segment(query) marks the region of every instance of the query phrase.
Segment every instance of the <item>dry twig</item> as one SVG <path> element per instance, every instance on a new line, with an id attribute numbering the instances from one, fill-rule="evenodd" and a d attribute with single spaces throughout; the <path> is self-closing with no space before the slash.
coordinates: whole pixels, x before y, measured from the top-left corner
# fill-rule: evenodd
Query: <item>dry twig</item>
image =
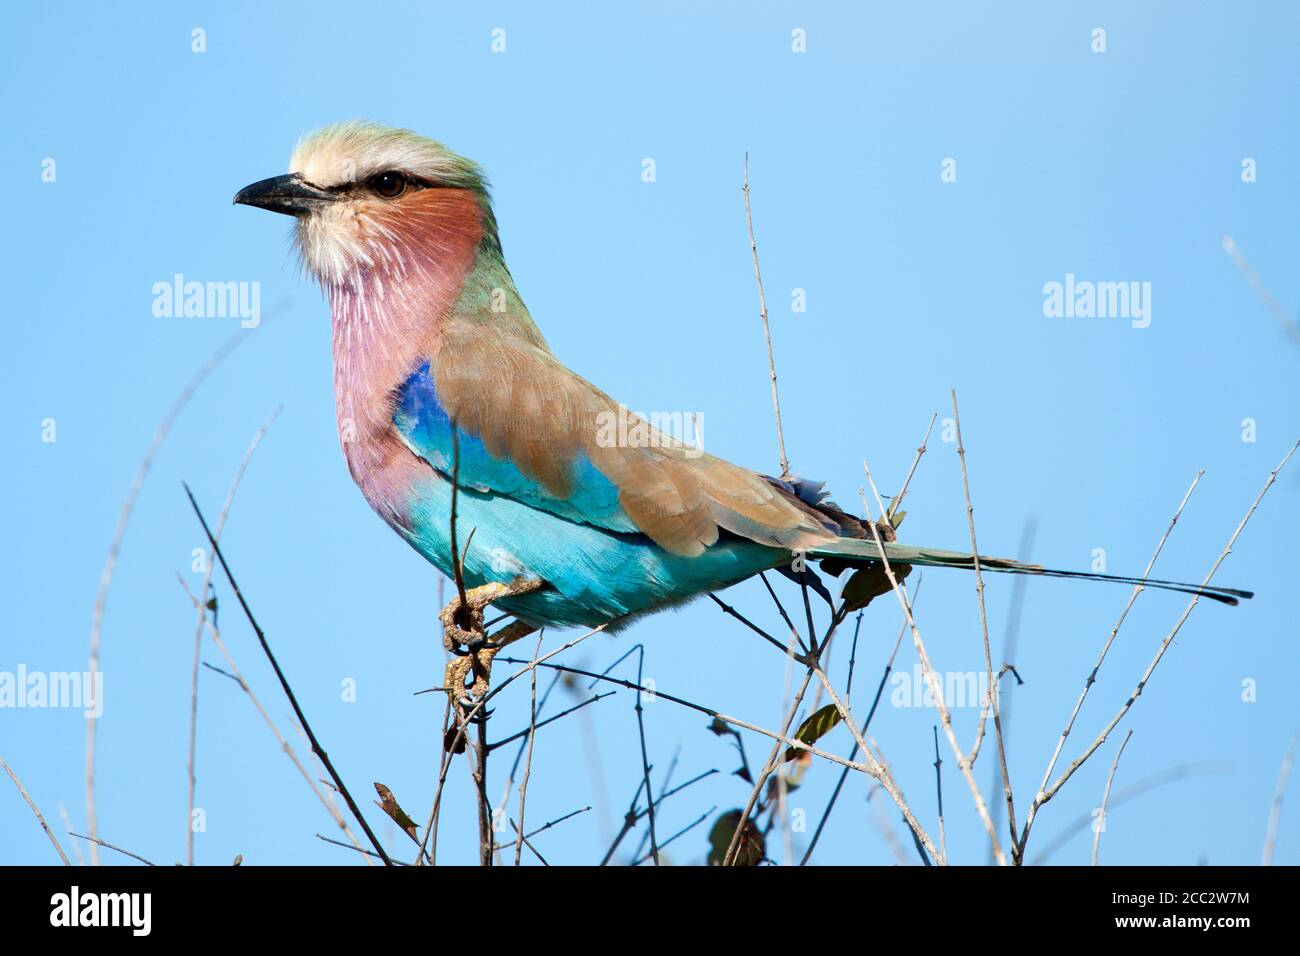
<path id="1" fill-rule="evenodd" d="M 388 867 L 393 863 L 374 834 L 313 731 L 271 649 L 265 635 L 245 599 L 221 550 L 188 486 L 184 486 L 194 511 L 237 599 L 276 675 L 302 729 L 310 741 L 312 752 L 316 754 L 329 773 L 332 780 L 376 852 Z"/>
<path id="2" fill-rule="evenodd" d="M 194 865 L 194 830 L 193 821 L 195 805 L 198 694 L 202 636 L 208 608 L 208 597 L 215 565 L 212 560 L 207 560 L 204 579 L 197 601 L 197 617 L 193 641 L 187 793 L 188 800 L 186 852 L 188 865 Z M 251 439 L 233 478 L 215 528 L 215 536 L 218 541 L 223 531 L 238 487 L 260 441 L 281 411 L 283 406 L 277 406 Z"/>
<path id="3" fill-rule="evenodd" d="M 89 646 L 89 672 L 92 683 L 99 670 L 102 624 L 108 593 L 128 524 L 143 484 L 157 453 L 183 408 L 206 378 L 246 336 L 243 329 L 226 340 L 197 371 L 178 396 L 158 426 L 138 467 L 121 508 L 112 540 L 101 573 L 99 588 L 93 612 Z M 95 805 L 95 782 L 97 718 L 87 719 L 85 780 L 88 838 L 91 842 L 90 851 L 92 865 L 98 865 L 97 820 Z"/>
<path id="4" fill-rule="evenodd" d="M 71 866 L 71 862 L 63 850 L 59 842 L 35 803 L 28 794 L 17 775 L 4 760 L 0 757 L 0 766 L 13 781 L 19 793 L 32 811 L 46 835 L 54 847 L 65 866 Z"/>
<path id="5" fill-rule="evenodd" d="M 782 478 L 787 478 L 790 473 L 783 436 L 777 381 L 767 309 L 753 226 L 750 200 L 748 152 L 745 156 L 743 192 L 750 243 L 760 302 L 760 312 L 765 338 L 778 443 Z"/>
<path id="6" fill-rule="evenodd" d="M 1095 823 L 1092 853 L 1092 866 L 1099 866 L 1099 848 L 1101 833 L 1106 829 L 1106 819 L 1108 803 L 1114 779 L 1121 757 L 1133 733 L 1131 728 L 1127 733 L 1117 752 L 1108 776 L 1097 818 Z"/>

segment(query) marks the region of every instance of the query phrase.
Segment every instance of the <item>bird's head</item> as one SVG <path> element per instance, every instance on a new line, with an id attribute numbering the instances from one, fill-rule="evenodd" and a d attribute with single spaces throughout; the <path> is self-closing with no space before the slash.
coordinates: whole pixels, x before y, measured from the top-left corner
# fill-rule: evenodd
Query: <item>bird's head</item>
<path id="1" fill-rule="evenodd" d="M 496 240 L 485 180 L 478 166 L 438 143 L 410 131 L 357 120 L 326 127 L 302 138 L 293 152 L 288 173 L 251 184 L 235 194 L 234 202 L 295 216 L 297 244 L 306 267 L 323 282 L 331 285 L 352 284 L 360 273 L 378 273 L 400 279 L 413 269 L 452 263 L 428 260 L 465 258 L 487 235 Z"/>

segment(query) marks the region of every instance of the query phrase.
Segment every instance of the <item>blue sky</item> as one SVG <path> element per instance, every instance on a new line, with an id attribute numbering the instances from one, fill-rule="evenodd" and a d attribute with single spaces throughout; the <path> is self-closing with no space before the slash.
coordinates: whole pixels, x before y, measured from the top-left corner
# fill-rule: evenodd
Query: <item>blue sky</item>
<path id="1" fill-rule="evenodd" d="M 285 407 L 251 463 L 224 539 L 228 554 L 316 730 L 359 799 L 382 780 L 421 823 L 432 795 L 442 701 L 412 693 L 440 679 L 436 574 L 375 518 L 351 483 L 336 445 L 326 306 L 295 265 L 285 221 L 229 203 L 242 185 L 283 171 L 298 135 L 322 123 L 362 116 L 416 129 L 483 163 L 492 180 L 507 262 L 535 318 L 564 362 L 635 409 L 702 412 L 708 451 L 762 470 L 779 468 L 740 186 L 746 149 L 792 465 L 855 506 L 865 457 L 887 494 L 901 483 L 932 411 L 949 416 L 948 388 L 958 389 L 981 551 L 1014 555 L 1027 518 L 1038 518 L 1035 560 L 1085 569 L 1102 548 L 1110 571 L 1139 574 L 1197 469 L 1207 470 L 1157 566 L 1164 577 L 1200 579 L 1300 429 L 1296 349 L 1219 245 L 1228 233 L 1288 313 L 1297 309 L 1296 7 L 1289 4 L 910 4 L 898 6 L 656 3 L 594 12 L 526 4 L 352 6 L 325 1 L 307 6 L 158 4 L 126 18 L 114 7 L 22 4 L 0 41 L 6 132 L 0 152 L 11 226 L 0 239 L 9 288 L 0 408 L 4 600 L 0 602 L 0 672 L 84 670 L 98 575 L 131 477 L 165 408 L 238 320 L 155 317 L 152 286 L 179 273 L 194 281 L 260 282 L 262 321 L 187 406 L 149 476 L 129 528 L 104 619 L 98 801 L 100 836 L 163 863 L 184 858 L 192 610 L 176 582 L 203 541 L 180 488 L 184 479 L 214 516 L 250 437 L 277 404 Z M 1101 848 L 1104 863 L 1257 863 L 1281 758 L 1296 727 L 1298 463 L 1293 462 L 1247 527 L 1217 580 L 1259 592 L 1243 607 L 1198 606 L 1120 730 L 1133 729 L 1115 789 L 1181 766 L 1190 774 L 1113 810 Z M 355 855 L 315 839 L 334 827 L 233 682 L 205 671 L 199 697 L 199 863 L 355 863 Z M 1026 587 L 1009 753 L 1021 817 L 1084 678 L 1129 593 L 1119 586 L 1038 580 Z M 599 860 L 640 778 L 632 698 L 623 692 L 539 732 L 527 807 L 530 827 L 589 804 L 596 808 L 536 838 L 551 863 Z M 786 668 L 780 656 L 702 602 L 568 652 L 572 664 L 600 670 L 640 641 L 656 686 L 770 727 L 778 721 Z M 84 720 L 77 709 L 0 709 L 0 750 L 48 816 L 84 827 Z M 662 809 L 660 836 L 745 802 L 733 752 L 700 715 L 658 700 L 645 711 L 656 785 L 680 747 L 675 781 L 719 769 Z M 1066 748 L 1067 763 L 1124 702 L 1184 602 L 1151 591 L 1138 599 Z M 937 429 L 909 493 L 905 540 L 959 549 L 968 543 L 958 457 Z M 972 577 L 927 573 L 917 619 L 939 669 L 962 672 L 984 666 Z M 932 710 L 884 705 L 871 727 L 917 813 L 933 828 Z M 1121 318 L 1047 318 L 1043 285 L 1078 280 L 1150 283 L 1150 327 Z M 827 863 L 893 863 L 862 779 L 851 779 L 815 859 Z M 1099 803 L 1117 734 L 1040 815 L 1030 853 Z M 863 714 L 900 619 L 889 597 L 864 614 L 852 705 Z M 0 784 L 0 863 L 52 863 L 49 845 L 8 783 Z M 232 651 L 283 729 L 290 713 L 223 583 L 222 627 Z M 476 836 L 467 773 L 454 767 L 439 841 L 443 861 L 473 862 Z M 986 841 L 946 752 L 946 829 L 954 861 L 984 862 Z M 791 799 L 815 821 L 838 772 L 819 763 Z M 986 582 L 995 660 L 1007 625 L 1011 579 Z M 526 725 L 526 680 L 502 699 L 493 723 L 501 735 Z M 1300 811 L 1283 811 L 1275 859 L 1300 863 Z M 750 582 L 727 599 L 776 628 L 761 587 Z M 707 822 L 668 850 L 678 863 L 704 859 Z M 1052 859 L 1086 863 L 1091 834 L 1079 834 Z M 375 828 L 395 851 L 406 839 L 375 809 Z M 822 743 L 846 754 L 852 741 L 841 726 Z M 956 712 L 962 740 L 973 736 L 974 709 Z M 842 687 L 848 653 L 839 646 L 831 667 Z M 987 749 L 976 772 L 986 788 L 994 765 Z M 791 51 L 793 29 L 806 30 L 807 52 Z M 793 289 L 806 290 L 807 312 L 791 311 Z M 768 747 L 747 737 L 751 763 Z"/>

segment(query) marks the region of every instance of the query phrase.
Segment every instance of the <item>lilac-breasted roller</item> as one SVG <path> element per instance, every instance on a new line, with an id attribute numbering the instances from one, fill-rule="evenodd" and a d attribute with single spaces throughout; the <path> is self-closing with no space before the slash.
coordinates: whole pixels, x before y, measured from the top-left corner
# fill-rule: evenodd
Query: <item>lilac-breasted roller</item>
<path id="1" fill-rule="evenodd" d="M 518 617 L 503 642 L 543 625 L 615 625 L 791 563 L 794 554 L 858 567 L 879 559 L 882 546 L 891 564 L 973 568 L 974 555 L 901 544 L 887 533 L 879 546 L 867 525 L 829 504 L 808 482 L 771 478 L 696 450 L 640 422 L 634 431 L 649 441 L 609 442 L 603 425 L 621 406 L 559 361 L 529 314 L 506 266 L 485 178 L 478 166 L 440 144 L 408 131 L 355 121 L 326 128 L 299 142 L 287 173 L 240 190 L 233 201 L 295 216 L 297 244 L 306 266 L 319 280 L 332 312 L 336 412 L 343 451 L 352 476 L 373 509 L 423 556 L 453 578 L 453 550 L 460 556 L 471 614 L 490 602 Z M 1135 582 L 1135 578 L 1049 569 L 981 555 L 982 570 Z M 1249 592 L 1146 580 L 1149 585 L 1199 594 L 1231 604 Z M 442 615 L 449 632 L 466 622 L 457 599 Z M 452 535 L 453 474 L 456 479 L 456 540 Z"/>

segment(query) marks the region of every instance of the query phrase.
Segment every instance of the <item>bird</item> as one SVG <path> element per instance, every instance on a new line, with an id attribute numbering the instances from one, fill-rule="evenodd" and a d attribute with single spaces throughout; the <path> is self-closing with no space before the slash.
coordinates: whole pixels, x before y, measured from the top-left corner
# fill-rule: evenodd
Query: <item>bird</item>
<path id="1" fill-rule="evenodd" d="M 1057 577 L 1137 584 L 1189 593 L 1233 605 L 1249 591 L 1092 572 L 1052 569 L 1010 559 L 904 544 L 888 522 L 860 519 L 836 507 L 818 483 L 785 474 L 771 477 L 711 455 L 655 428 L 563 364 L 543 338 L 507 268 L 485 173 L 476 163 L 411 130 L 358 120 L 324 127 L 298 140 L 287 173 L 255 182 L 236 193 L 234 203 L 290 215 L 302 264 L 321 286 L 331 314 L 336 412 L 340 443 L 351 476 L 373 510 L 402 538 L 458 586 L 458 594 L 439 615 L 449 651 L 447 690 L 482 699 L 496 650 L 543 627 L 616 628 L 770 570 L 802 574 L 811 560 L 828 572 L 928 566 Z M 489 604 L 515 618 L 489 638 L 481 618 Z M 632 423 L 611 440 L 608 416 L 620 414 Z"/>

